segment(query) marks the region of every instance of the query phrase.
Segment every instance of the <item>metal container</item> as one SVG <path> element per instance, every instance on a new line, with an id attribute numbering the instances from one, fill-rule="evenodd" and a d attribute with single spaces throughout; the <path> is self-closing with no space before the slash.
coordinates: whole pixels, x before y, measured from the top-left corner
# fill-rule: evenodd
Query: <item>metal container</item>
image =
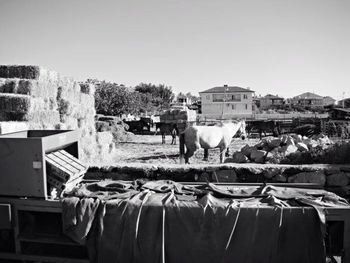
<path id="1" fill-rule="evenodd" d="M 58 150 L 64 150 L 78 159 L 78 140 L 79 136 L 78 131 L 58 130 L 28 130 L 19 132 L 0 135 L 0 196 L 9 196 L 32 197 L 47 198 L 48 194 L 45 155 Z"/>

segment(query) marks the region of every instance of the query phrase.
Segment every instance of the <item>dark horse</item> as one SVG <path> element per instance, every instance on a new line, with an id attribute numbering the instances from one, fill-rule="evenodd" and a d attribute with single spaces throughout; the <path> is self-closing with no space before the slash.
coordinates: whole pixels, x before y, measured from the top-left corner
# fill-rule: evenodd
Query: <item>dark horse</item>
<path id="1" fill-rule="evenodd" d="M 179 134 L 179 131 L 177 125 L 178 124 L 168 123 L 156 123 L 156 134 L 158 130 L 159 129 L 162 136 L 162 144 L 165 144 L 165 135 L 169 134 L 172 136 L 172 140 L 171 144 L 174 145 L 176 145 L 176 136 L 180 135 Z"/>
<path id="2" fill-rule="evenodd" d="M 275 120 L 257 120 L 250 122 L 247 126 L 248 134 L 249 134 L 253 131 L 257 131 L 259 134 L 259 138 L 262 139 L 262 134 L 263 132 L 265 137 L 266 137 L 266 133 L 269 132 L 270 132 L 276 137 L 280 135 L 281 133 L 279 122 Z"/>

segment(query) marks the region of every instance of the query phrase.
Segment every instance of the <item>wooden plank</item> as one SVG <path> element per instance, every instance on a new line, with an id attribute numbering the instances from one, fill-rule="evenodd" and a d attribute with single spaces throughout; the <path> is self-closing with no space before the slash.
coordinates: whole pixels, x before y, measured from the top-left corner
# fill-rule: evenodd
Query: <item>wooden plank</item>
<path id="1" fill-rule="evenodd" d="M 67 156 L 78 165 L 81 166 L 82 169 L 87 169 L 87 166 L 83 165 L 79 160 L 80 159 L 75 158 L 74 156 L 70 154 L 66 151 L 64 150 L 60 150 L 59 152 Z"/>
<path id="2" fill-rule="evenodd" d="M 66 169 L 65 167 L 61 166 L 57 163 L 51 160 L 46 159 L 47 163 L 47 175 L 50 176 L 51 174 L 51 173 L 59 177 L 65 181 L 69 179 L 70 177 L 74 175 L 74 173 Z"/>
<path id="3" fill-rule="evenodd" d="M 50 165 L 54 166 L 59 167 L 63 170 L 70 175 L 74 175 L 75 172 L 71 168 L 70 166 L 66 165 L 66 163 L 64 163 L 58 158 L 53 155 L 47 155 L 46 157 L 46 161 L 49 162 Z"/>
<path id="4" fill-rule="evenodd" d="M 52 152 L 54 153 L 50 153 L 52 154 L 52 158 L 55 158 L 55 161 L 59 163 L 66 168 L 70 170 L 74 173 L 76 173 L 80 171 L 80 170 L 75 167 L 71 164 L 70 165 L 69 161 L 63 159 L 61 155 L 60 155 L 56 152 Z"/>

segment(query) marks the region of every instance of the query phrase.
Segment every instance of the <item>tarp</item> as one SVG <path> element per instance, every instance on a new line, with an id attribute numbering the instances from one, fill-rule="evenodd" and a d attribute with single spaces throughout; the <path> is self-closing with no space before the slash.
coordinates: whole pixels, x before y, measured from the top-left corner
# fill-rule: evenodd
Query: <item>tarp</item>
<path id="1" fill-rule="evenodd" d="M 324 220 L 324 207 L 341 206 L 348 206 L 347 202 L 334 194 L 322 190 L 264 186 L 219 186 L 212 184 L 197 186 L 188 186 L 170 181 L 136 181 L 132 182 L 114 181 L 100 181 L 102 182 L 81 184 L 66 194 L 62 200 L 63 214 L 63 227 L 66 234 L 76 241 L 87 245 L 92 262 L 232 262 L 257 263 L 261 262 L 282 263 L 314 263 L 325 262 L 325 250 L 323 238 Z"/>

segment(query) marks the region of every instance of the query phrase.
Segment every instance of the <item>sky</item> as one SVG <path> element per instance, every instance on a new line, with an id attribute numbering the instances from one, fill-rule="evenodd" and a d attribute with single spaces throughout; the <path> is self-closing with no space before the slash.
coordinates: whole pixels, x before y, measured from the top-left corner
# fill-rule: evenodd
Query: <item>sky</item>
<path id="1" fill-rule="evenodd" d="M 253 89 L 258 95 L 273 94 L 288 97 L 292 97 L 308 91 L 324 96 L 328 95 L 338 99 L 350 96 L 350 0 L 344 0 L 191 0 L 110 0 L 58 0 L 0 0 L 0 64 L 27 64 L 43 66 L 79 80 L 90 78 L 111 81 L 129 86 L 134 86 L 142 82 L 167 85 L 172 87 L 175 92 L 190 92 L 196 95 L 201 91 L 225 84 Z"/>

